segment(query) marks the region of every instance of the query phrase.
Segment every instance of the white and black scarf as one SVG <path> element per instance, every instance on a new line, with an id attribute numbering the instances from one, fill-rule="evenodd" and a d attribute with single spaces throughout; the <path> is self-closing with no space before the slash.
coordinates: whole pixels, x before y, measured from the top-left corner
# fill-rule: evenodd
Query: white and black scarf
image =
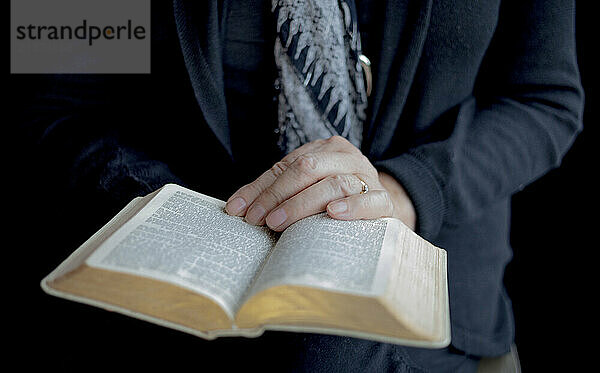
<path id="1" fill-rule="evenodd" d="M 360 148 L 362 139 L 363 123 L 366 117 L 367 97 L 362 69 L 359 59 L 361 47 L 354 0 L 272 0 L 272 11 L 275 17 L 277 31 L 274 50 L 275 60 L 278 71 L 278 77 L 275 83 L 279 90 L 278 99 L 278 117 L 279 147 L 286 154 L 305 143 L 335 135 L 341 135 Z"/>

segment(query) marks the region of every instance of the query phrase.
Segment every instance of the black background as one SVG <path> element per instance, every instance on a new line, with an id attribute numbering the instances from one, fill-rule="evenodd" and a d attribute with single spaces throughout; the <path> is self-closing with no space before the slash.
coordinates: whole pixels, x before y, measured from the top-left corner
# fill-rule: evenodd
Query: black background
<path id="1" fill-rule="evenodd" d="M 599 272 L 597 249 L 593 236 L 596 231 L 597 216 L 594 174 L 598 171 L 594 143 L 597 139 L 598 103 L 597 92 L 598 66 L 596 56 L 598 32 L 593 23 L 595 18 L 591 1 L 578 1 L 577 6 L 577 37 L 578 57 L 586 98 L 583 130 L 564 159 L 561 168 L 552 171 L 513 197 L 512 242 L 515 257 L 507 269 L 506 284 L 512 299 L 516 320 L 516 340 L 524 372 L 569 371 L 586 371 L 596 359 L 597 318 L 596 297 Z M 3 224 L 5 237 L 17 236 L 15 240 L 5 242 L 3 313 L 4 335 L 9 347 L 5 352 L 8 361 L 14 360 L 24 368 L 30 366 L 63 367 L 72 370 L 86 369 L 91 366 L 106 368 L 191 367 L 206 368 L 197 357 L 205 344 L 195 337 L 102 310 L 49 296 L 40 289 L 39 281 L 93 232 L 72 232 L 71 245 L 48 254 L 54 232 L 44 231 L 44 220 L 60 216 L 60 212 L 36 211 L 35 199 L 52 198 L 36 185 L 31 185 L 22 145 L 11 134 L 11 117 L 9 113 L 3 143 L 6 151 L 4 188 L 13 196 L 3 205 L 13 224 Z M 249 349 L 245 351 L 232 351 L 232 358 L 272 359 L 268 351 Z M 21 86 L 26 80 L 10 75 L 7 54 L 5 70 L 9 80 L 8 95 L 12 90 L 35 89 Z M 11 112 L 14 102 L 4 99 L 4 112 Z M 19 209 L 17 213 L 9 212 L 13 201 Z M 27 242 L 42 242 L 33 248 Z M 218 340 L 209 343 L 217 344 L 226 343 Z M 268 332 L 262 339 L 272 338 Z"/>

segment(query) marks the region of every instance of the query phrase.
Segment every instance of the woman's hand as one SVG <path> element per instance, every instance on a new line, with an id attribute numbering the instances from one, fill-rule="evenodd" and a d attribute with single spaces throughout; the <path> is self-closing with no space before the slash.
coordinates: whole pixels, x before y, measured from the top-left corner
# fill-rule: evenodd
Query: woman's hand
<path id="1" fill-rule="evenodd" d="M 230 215 L 245 216 L 246 221 L 255 225 L 265 224 L 275 231 L 282 231 L 293 223 L 305 217 L 325 211 L 333 218 L 343 220 L 368 219 L 383 217 L 397 217 L 414 230 L 416 223 L 416 214 L 411 201 L 402 187 L 393 177 L 383 173 L 379 173 L 366 157 L 353 145 L 341 136 L 335 136 L 325 140 L 317 140 L 306 144 L 291 152 L 253 182 L 242 187 L 229 198 L 226 205 L 226 210 Z M 368 187 L 368 192 L 363 194 L 363 181 Z"/>

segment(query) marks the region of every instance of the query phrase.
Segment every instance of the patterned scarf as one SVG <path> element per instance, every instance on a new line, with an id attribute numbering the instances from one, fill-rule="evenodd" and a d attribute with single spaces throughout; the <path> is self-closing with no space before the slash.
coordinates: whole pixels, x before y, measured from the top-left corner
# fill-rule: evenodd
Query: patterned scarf
<path id="1" fill-rule="evenodd" d="M 362 138 L 363 123 L 366 117 L 367 97 L 362 69 L 359 59 L 361 47 L 354 0 L 272 0 L 272 11 L 275 17 L 277 30 L 274 52 L 278 75 L 275 85 L 279 91 L 278 98 L 279 147 L 286 154 L 307 142 L 340 134 L 360 149 Z"/>

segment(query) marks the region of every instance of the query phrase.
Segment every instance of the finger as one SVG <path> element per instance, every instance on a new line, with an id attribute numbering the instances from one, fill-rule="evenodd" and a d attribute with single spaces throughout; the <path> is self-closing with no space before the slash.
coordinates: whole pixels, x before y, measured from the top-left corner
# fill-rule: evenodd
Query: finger
<path id="1" fill-rule="evenodd" d="M 362 186 L 357 176 L 350 174 L 329 176 L 316 183 L 300 192 L 284 202 L 267 215 L 265 222 L 272 229 L 276 231 L 282 231 L 295 222 L 305 217 L 324 211 L 329 202 L 355 194 L 360 193 Z"/>
<path id="2" fill-rule="evenodd" d="M 329 151 L 333 152 L 338 151 L 352 152 L 361 154 L 360 151 L 344 138 L 340 136 L 333 136 L 327 139 L 320 139 L 304 144 L 287 155 L 253 182 L 244 186 L 234 193 L 227 201 L 225 209 L 228 214 L 238 216 L 243 216 L 247 213 L 248 208 L 260 194 L 276 180 L 279 175 L 300 156 L 312 152 Z"/>
<path id="3" fill-rule="evenodd" d="M 342 169 L 344 173 L 358 173 L 362 174 L 362 169 L 367 168 L 362 159 L 357 156 L 346 153 L 332 152 L 334 153 L 309 153 L 301 155 L 269 186 L 258 196 L 248 209 L 246 215 L 246 221 L 252 224 L 261 225 L 264 223 L 264 219 L 271 210 L 283 202 L 315 183 L 330 175 L 339 174 Z"/>
<path id="4" fill-rule="evenodd" d="M 374 219 L 382 217 L 389 217 L 393 216 L 394 208 L 392 200 L 389 194 L 386 190 L 371 190 L 367 193 L 363 194 L 355 194 L 332 202 L 327 205 L 327 212 L 329 216 L 335 219 L 344 220 L 369 219 Z"/>
<path id="5" fill-rule="evenodd" d="M 260 194 L 276 180 L 288 167 L 288 163 L 284 161 L 280 161 L 273 165 L 270 169 L 266 171 L 253 182 L 242 187 L 235 192 L 228 200 L 225 207 L 226 212 L 231 215 L 240 216 L 245 215 L 248 208 Z"/>

